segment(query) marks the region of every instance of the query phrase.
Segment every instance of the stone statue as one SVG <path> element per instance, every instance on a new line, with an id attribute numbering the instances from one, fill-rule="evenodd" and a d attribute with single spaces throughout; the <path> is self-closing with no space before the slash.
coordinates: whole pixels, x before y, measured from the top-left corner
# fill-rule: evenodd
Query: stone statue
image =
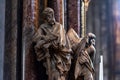
<path id="1" fill-rule="evenodd" d="M 47 74 L 48 78 L 47 80 L 66 80 L 68 71 L 69 71 L 71 63 L 71 52 L 72 52 L 69 40 L 67 36 L 65 35 L 66 33 L 63 26 L 59 23 L 55 21 L 54 14 L 54 13 L 53 9 L 49 8 L 45 8 L 44 12 L 43 10 L 43 15 L 44 23 L 41 25 L 40 26 L 34 37 L 34 42 L 36 42 L 36 44 L 34 48 L 35 48 L 35 52 L 37 55 L 37 59 L 38 61 L 42 61 L 43 63 L 44 68 L 45 66 L 46 71 L 45 73 Z"/>
<path id="2" fill-rule="evenodd" d="M 73 62 L 71 66 L 72 68 L 71 67 L 71 72 L 72 72 L 74 73 L 70 74 L 70 80 L 93 80 L 94 70 L 93 64 L 95 52 L 96 52 L 94 45 L 95 45 L 95 40 L 96 36 L 92 33 L 88 33 L 88 35 L 82 38 L 77 37 L 73 37 L 76 35 L 78 35 L 72 30 L 71 29 L 68 33 L 68 37 L 70 38 L 70 41 L 72 41 L 72 45 L 73 55 L 74 53 L 73 57 L 73 61 L 71 62 Z M 69 35 L 74 34 L 74 36 L 70 37 L 72 36 Z M 82 79 L 80 78 L 83 77 Z"/>
<path id="3" fill-rule="evenodd" d="M 83 37 L 83 42 L 83 43 L 80 44 L 84 44 L 82 45 L 86 47 L 82 50 L 78 50 L 77 52 L 79 52 L 76 54 L 80 54 L 78 56 L 78 61 L 77 62 L 79 63 L 75 64 L 78 66 L 76 66 L 75 75 L 75 79 L 80 80 L 79 77 L 79 76 L 83 76 L 84 80 L 93 80 L 94 70 L 93 63 L 96 51 L 94 47 L 95 43 L 95 38 L 97 37 L 93 34 L 91 33 L 87 33 L 89 34 L 84 38 Z M 85 45 L 84 43 L 84 41 L 86 41 Z M 85 39 L 86 37 L 86 40 L 84 40 Z M 79 45 L 78 46 L 79 48 Z"/>

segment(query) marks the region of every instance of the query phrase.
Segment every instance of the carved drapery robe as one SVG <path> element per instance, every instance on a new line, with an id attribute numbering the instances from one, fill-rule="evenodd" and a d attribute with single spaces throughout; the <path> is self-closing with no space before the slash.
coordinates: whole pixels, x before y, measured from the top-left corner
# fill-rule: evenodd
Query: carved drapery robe
<path id="1" fill-rule="evenodd" d="M 52 76 L 54 76 L 54 72 L 55 73 L 55 77 L 58 77 L 55 79 L 60 80 L 65 80 L 65 76 L 66 76 L 68 71 L 69 71 L 71 63 L 71 46 L 67 36 L 66 35 L 65 31 L 62 25 L 56 22 L 54 23 L 56 24 L 52 25 L 52 26 L 46 23 L 42 24 L 39 28 L 34 37 L 34 41 L 36 42 L 35 49 L 35 51 L 37 55 L 37 60 L 40 61 L 45 59 L 47 55 L 48 56 L 49 56 L 50 63 L 49 64 Z M 48 69 L 46 61 L 45 60 L 43 65 L 47 68 L 45 69 Z M 49 74 L 48 71 L 48 70 L 46 70 L 47 72 L 45 73 Z M 45 53 L 50 52 L 47 54 Z M 52 78 L 51 80 L 53 80 Z M 64 79 L 61 79 L 62 78 Z"/>
<path id="2" fill-rule="evenodd" d="M 75 31 L 71 28 L 68 32 L 67 34 L 70 40 L 72 46 L 73 54 L 73 62 L 71 66 L 74 68 L 70 68 L 74 70 L 73 71 L 72 76 L 74 76 L 74 77 L 70 77 L 70 79 L 81 80 L 81 78 L 79 77 L 84 76 L 84 80 L 93 80 L 93 76 L 92 73 L 94 73 L 94 69 L 93 64 L 91 58 L 91 53 L 94 53 L 95 49 L 92 45 L 90 47 L 86 48 L 86 44 L 88 41 L 88 36 L 81 38 L 79 38 L 79 37 Z"/>

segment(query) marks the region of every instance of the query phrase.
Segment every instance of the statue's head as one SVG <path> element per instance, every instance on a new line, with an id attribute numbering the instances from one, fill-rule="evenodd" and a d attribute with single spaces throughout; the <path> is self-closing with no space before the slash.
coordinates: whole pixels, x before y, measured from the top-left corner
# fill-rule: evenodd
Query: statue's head
<path id="1" fill-rule="evenodd" d="M 88 33 L 88 39 L 89 37 L 88 42 L 90 45 L 95 45 L 95 41 L 96 37 L 95 34 L 92 33 Z"/>
<path id="2" fill-rule="evenodd" d="M 46 22 L 52 25 L 55 24 L 54 12 L 52 8 L 45 8 L 43 12 L 43 17 Z"/>

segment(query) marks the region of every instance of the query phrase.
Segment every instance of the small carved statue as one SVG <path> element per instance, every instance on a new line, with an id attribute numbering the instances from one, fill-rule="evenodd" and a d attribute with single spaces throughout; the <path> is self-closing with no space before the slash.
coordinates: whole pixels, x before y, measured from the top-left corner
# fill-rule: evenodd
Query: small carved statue
<path id="1" fill-rule="evenodd" d="M 93 64 L 94 59 L 96 51 L 94 46 L 95 44 L 95 40 L 96 36 L 92 33 L 88 33 L 88 35 L 82 38 L 79 38 L 79 37 L 75 31 L 71 28 L 68 32 L 67 35 L 68 36 L 71 43 L 73 55 L 72 55 L 73 57 L 70 71 L 68 72 L 70 72 L 69 76 L 69 80 L 93 80 L 94 69 Z"/>
<path id="2" fill-rule="evenodd" d="M 75 52 L 75 56 L 77 53 L 77 58 L 75 68 L 75 75 L 74 73 L 75 77 L 75 80 L 80 80 L 82 79 L 78 79 L 82 76 L 83 76 L 84 80 L 93 80 L 94 70 L 93 64 L 94 56 L 96 51 L 94 47 L 95 43 L 95 38 L 96 36 L 94 34 L 90 33 L 88 33 L 88 35 L 82 39 L 78 45 L 77 46 L 77 50 Z"/>
<path id="3" fill-rule="evenodd" d="M 70 29 L 69 30 L 66 35 L 67 35 L 70 41 L 71 46 L 72 50 L 72 61 L 71 66 L 68 77 L 68 80 L 93 80 L 94 70 L 93 64 L 95 53 L 96 51 L 94 46 L 95 44 L 95 40 L 96 36 L 92 33 L 88 33 L 88 35 L 82 38 L 80 38 L 76 32 L 75 32 L 72 28 Z"/>
<path id="4" fill-rule="evenodd" d="M 70 43 L 63 26 L 59 23 L 55 21 L 54 14 L 54 13 L 53 9 L 49 8 L 45 8 L 44 12 L 43 10 L 43 15 L 44 23 L 41 25 L 40 26 L 34 37 L 34 42 L 36 42 L 36 44 L 34 48 L 35 48 L 35 52 L 37 55 L 37 60 L 39 61 L 43 61 L 43 64 L 46 69 L 46 74 L 48 75 L 48 79 L 46 80 L 66 80 L 68 71 L 69 71 L 71 63 L 71 50 L 72 52 L 71 48 Z"/>

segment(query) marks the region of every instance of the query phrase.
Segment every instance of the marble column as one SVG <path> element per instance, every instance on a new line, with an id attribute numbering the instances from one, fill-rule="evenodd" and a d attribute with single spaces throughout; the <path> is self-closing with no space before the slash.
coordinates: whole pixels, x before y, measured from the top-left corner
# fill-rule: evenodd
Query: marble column
<path id="1" fill-rule="evenodd" d="M 34 24 L 36 31 L 39 26 L 39 0 L 31 0 L 32 4 L 31 2 L 32 14 L 32 21 Z"/>
<path id="2" fill-rule="evenodd" d="M 48 0 L 48 5 L 47 6 L 52 8 L 54 10 L 55 16 L 56 21 L 60 22 L 63 26 L 64 24 L 64 0 Z"/>
<path id="3" fill-rule="evenodd" d="M 36 26 L 34 26 L 38 23 L 36 22 L 35 21 L 37 16 L 36 11 L 32 11 L 39 7 L 36 6 L 34 5 L 38 3 L 36 1 L 38 0 L 34 0 L 32 4 L 32 0 L 24 0 L 23 3 L 23 30 L 22 35 L 23 33 L 22 38 L 22 50 L 23 48 L 22 52 L 23 50 L 22 54 L 23 58 L 22 61 L 23 67 L 22 65 L 23 71 L 22 70 L 23 74 L 22 72 L 23 76 L 23 80 L 40 80 L 38 79 L 37 78 L 37 72 L 35 56 L 33 49 L 34 51 L 32 43 L 32 38 L 34 31 L 34 30 Z"/>
<path id="4" fill-rule="evenodd" d="M 60 22 L 60 7 L 59 0 L 48 0 L 48 7 L 52 8 L 54 10 L 55 16 L 56 21 Z"/>
<path id="5" fill-rule="evenodd" d="M 16 64 L 17 48 L 17 0 L 6 0 L 6 4 L 5 17 L 5 40 L 4 55 L 4 74 L 3 76 L 4 80 L 17 80 L 16 75 Z"/>
<path id="6" fill-rule="evenodd" d="M 76 0 L 72 1 L 74 0 L 69 0 L 67 1 L 68 9 L 67 14 L 68 18 L 67 16 L 68 23 L 68 27 L 71 28 L 73 28 L 80 36 L 80 14 L 79 16 L 80 12 L 79 13 L 80 9 L 80 0 Z"/>
<path id="7" fill-rule="evenodd" d="M 47 7 L 48 6 L 47 2 L 48 4 L 48 0 L 39 0 L 39 25 L 43 23 L 42 14 L 42 13 L 46 6 Z"/>
<path id="8" fill-rule="evenodd" d="M 64 0 L 59 0 L 60 8 L 60 22 L 64 27 Z"/>
<path id="9" fill-rule="evenodd" d="M 41 20 L 42 15 L 42 11 L 43 11 L 45 7 L 47 7 L 48 4 L 46 3 L 48 3 L 47 0 L 24 0 L 23 3 L 23 30 L 22 34 L 23 32 L 22 39 L 22 45 L 23 53 L 22 51 L 23 57 L 22 61 L 23 65 L 23 74 L 22 72 L 23 76 L 23 80 L 38 80 L 42 79 L 45 80 L 44 77 L 45 76 L 39 76 L 43 74 L 44 73 L 40 73 L 43 71 L 40 66 L 42 65 L 38 62 L 37 63 L 36 56 L 34 50 L 34 45 L 32 41 L 32 38 L 35 32 L 38 28 L 41 23 L 42 23 L 42 18 Z M 45 71 L 44 72 L 45 74 Z"/>

